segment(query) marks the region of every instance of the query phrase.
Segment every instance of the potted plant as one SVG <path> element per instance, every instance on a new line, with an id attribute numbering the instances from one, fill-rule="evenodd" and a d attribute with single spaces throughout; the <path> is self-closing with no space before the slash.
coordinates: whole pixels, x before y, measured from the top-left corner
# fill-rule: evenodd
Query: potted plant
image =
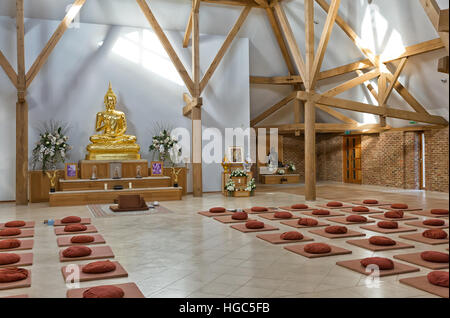
<path id="1" fill-rule="evenodd" d="M 228 195 L 229 196 L 233 196 L 233 194 L 236 190 L 236 187 L 234 182 L 231 178 L 225 185 L 225 190 L 227 191 Z"/>
<path id="2" fill-rule="evenodd" d="M 253 196 L 256 188 L 256 183 L 255 178 L 253 178 L 248 182 L 247 186 L 246 191 L 249 191 L 251 196 Z"/>
<path id="3" fill-rule="evenodd" d="M 173 165 L 172 157 L 178 157 L 181 153 L 181 148 L 178 144 L 178 140 L 175 136 L 171 136 L 171 129 L 167 127 L 163 128 L 160 124 L 159 126 L 159 133 L 158 133 L 152 137 L 152 143 L 149 147 L 149 151 L 155 153 L 153 154 L 158 154 L 159 161 L 165 162 L 168 158 Z M 176 154 L 173 153 L 176 152 Z"/>
<path id="4" fill-rule="evenodd" d="M 32 152 L 32 161 L 33 169 L 36 169 L 37 166 L 46 174 L 50 181 L 50 192 L 55 192 L 56 189 L 57 165 L 66 161 L 67 153 L 71 148 L 67 141 L 70 138 L 66 135 L 67 129 L 67 125 L 53 121 L 49 121 L 51 122 L 44 124 L 39 135 L 40 138 Z"/>
<path id="5" fill-rule="evenodd" d="M 296 169 L 295 164 L 291 162 L 292 163 L 288 163 L 286 166 L 287 170 L 292 173 L 296 171 Z"/>
<path id="6" fill-rule="evenodd" d="M 230 177 L 231 179 L 239 189 L 245 187 L 245 186 L 247 183 L 247 179 L 248 175 L 245 171 L 240 169 L 236 169 L 230 173 Z"/>

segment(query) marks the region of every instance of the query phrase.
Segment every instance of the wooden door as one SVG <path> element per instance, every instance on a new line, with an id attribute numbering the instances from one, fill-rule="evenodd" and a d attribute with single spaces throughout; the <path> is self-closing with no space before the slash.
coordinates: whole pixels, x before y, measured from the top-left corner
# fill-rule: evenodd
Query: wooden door
<path id="1" fill-rule="evenodd" d="M 359 135 L 351 136 L 344 136 L 343 145 L 343 172 L 344 174 L 343 179 L 345 183 L 353 183 L 360 184 L 362 183 L 361 162 L 361 136 Z"/>

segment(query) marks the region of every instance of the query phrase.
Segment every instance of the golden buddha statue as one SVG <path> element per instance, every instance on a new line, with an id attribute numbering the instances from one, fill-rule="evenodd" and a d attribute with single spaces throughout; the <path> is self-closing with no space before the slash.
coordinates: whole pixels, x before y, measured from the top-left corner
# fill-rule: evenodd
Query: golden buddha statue
<path id="1" fill-rule="evenodd" d="M 104 101 L 106 111 L 97 113 L 96 118 L 96 131 L 98 132 L 102 131 L 102 134 L 94 135 L 90 137 L 91 145 L 90 143 L 87 147 L 88 154 L 86 156 L 86 160 L 131 160 L 140 159 L 140 153 L 139 155 L 140 146 L 136 143 L 137 139 L 135 136 L 129 135 L 125 135 L 127 128 L 126 117 L 124 113 L 116 110 L 117 98 L 113 91 L 110 82 L 108 91 L 105 96 Z"/>

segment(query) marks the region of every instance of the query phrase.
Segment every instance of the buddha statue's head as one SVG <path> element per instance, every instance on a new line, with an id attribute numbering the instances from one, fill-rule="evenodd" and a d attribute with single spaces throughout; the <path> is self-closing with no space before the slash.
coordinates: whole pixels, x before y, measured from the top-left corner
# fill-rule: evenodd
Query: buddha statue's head
<path id="1" fill-rule="evenodd" d="M 112 88 L 111 83 L 109 83 L 109 87 L 107 92 L 104 98 L 104 103 L 108 111 L 114 110 L 117 102 L 117 97 L 113 91 Z"/>

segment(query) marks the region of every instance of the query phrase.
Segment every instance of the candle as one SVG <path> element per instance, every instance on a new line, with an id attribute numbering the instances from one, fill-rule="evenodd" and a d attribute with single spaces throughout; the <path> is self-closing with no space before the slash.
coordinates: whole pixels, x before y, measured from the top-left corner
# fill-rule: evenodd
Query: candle
<path id="1" fill-rule="evenodd" d="M 106 182 L 104 185 L 104 190 L 107 190 L 108 188 L 108 186 Z"/>
<path id="2" fill-rule="evenodd" d="M 133 183 L 129 182 L 129 189 L 132 189 L 132 184 Z"/>

